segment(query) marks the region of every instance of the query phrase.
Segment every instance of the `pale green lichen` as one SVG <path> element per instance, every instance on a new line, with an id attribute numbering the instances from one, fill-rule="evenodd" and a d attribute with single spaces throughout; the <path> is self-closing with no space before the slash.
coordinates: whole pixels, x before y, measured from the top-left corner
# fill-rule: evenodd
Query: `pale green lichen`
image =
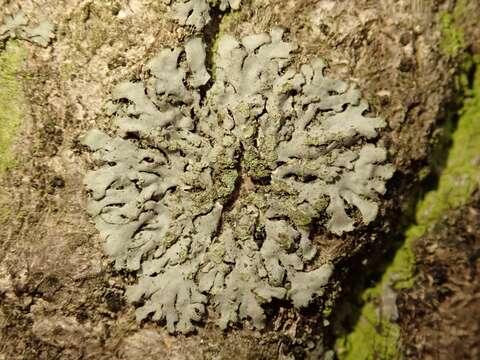
<path id="1" fill-rule="evenodd" d="M 21 11 L 12 16 L 7 16 L 2 26 L 0 26 L 0 39 L 11 38 L 18 38 L 31 41 L 41 46 L 46 47 L 54 37 L 54 26 L 47 20 L 43 20 L 36 25 L 30 26 L 28 20 L 24 14 Z"/>
<path id="2" fill-rule="evenodd" d="M 238 10 L 242 0 L 174 0 L 172 8 L 173 12 L 172 17 L 181 25 L 193 27 L 196 31 L 200 31 L 211 21 L 210 11 L 210 7 L 218 8 L 221 11 L 225 11 L 229 9 Z"/>
<path id="3" fill-rule="evenodd" d="M 24 98 L 20 75 L 22 64 L 26 57 L 26 50 L 20 45 L 18 41 L 12 40 L 7 42 L 5 49 L 0 52 L 0 174 L 15 164 L 15 157 L 12 148 L 12 143 L 23 116 Z"/>
<path id="4" fill-rule="evenodd" d="M 175 0 L 173 4 L 173 13 L 172 17 L 177 20 L 180 25 L 185 25 L 194 27 L 196 31 L 201 31 L 205 26 L 211 19 L 209 12 L 210 12 L 210 7 L 207 0 Z"/>
<path id="5" fill-rule="evenodd" d="M 333 271 L 332 263 L 315 261 L 318 249 L 312 238 L 310 226 L 315 221 L 332 233 L 341 234 L 373 221 L 377 214 L 380 195 L 385 193 L 385 182 L 393 175 L 393 167 L 386 163 L 386 150 L 375 144 L 379 129 L 386 125 L 383 119 L 365 116 L 367 105 L 361 100 L 359 91 L 346 83 L 324 76 L 324 63 L 317 59 L 297 70 L 291 64 L 291 54 L 296 46 L 283 40 L 283 30 L 276 28 L 268 34 L 255 34 L 238 40 L 226 34 L 220 38 L 215 56 L 216 79 L 205 94 L 200 90 L 211 78 L 205 67 L 206 50 L 199 38 L 189 39 L 183 48 L 164 49 L 145 66 L 149 72 L 144 82 L 123 82 L 114 88 L 108 114 L 113 120 L 117 135 L 112 137 L 99 130 L 91 130 L 81 139 L 103 166 L 87 174 L 85 182 L 92 195 L 88 210 L 106 243 L 106 252 L 114 258 L 116 268 L 137 272 L 139 282 L 127 289 L 127 298 L 132 302 L 143 300 L 136 312 L 138 321 L 148 317 L 166 321 L 169 331 L 189 332 L 210 306 L 221 328 L 247 318 L 258 329 L 265 325 L 264 305 L 274 298 L 290 300 L 296 308 L 306 307 L 315 297 L 321 296 Z M 357 208 L 360 215 L 355 217 L 348 214 L 346 208 Z M 296 90 L 288 93 L 282 91 L 287 81 Z M 313 145 L 306 140 L 313 135 L 319 140 Z"/>

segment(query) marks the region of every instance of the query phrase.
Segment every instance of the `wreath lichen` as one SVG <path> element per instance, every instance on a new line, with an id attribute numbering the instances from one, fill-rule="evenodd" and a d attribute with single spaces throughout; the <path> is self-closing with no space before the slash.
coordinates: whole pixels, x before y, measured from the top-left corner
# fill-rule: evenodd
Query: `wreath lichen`
<path id="1" fill-rule="evenodd" d="M 344 82 L 324 75 L 325 63 L 317 59 L 297 70 L 290 64 L 295 45 L 283 40 L 283 30 L 276 28 L 268 34 L 251 35 L 239 40 L 227 35 L 220 37 L 215 58 L 215 80 L 212 85 L 205 64 L 205 48 L 200 38 L 190 39 L 183 48 L 164 49 L 147 64 L 148 76 L 144 82 L 123 82 L 114 89 L 108 109 L 117 133 L 113 137 L 99 130 L 91 130 L 81 140 L 103 165 L 87 174 L 85 182 L 91 194 L 88 210 L 106 243 L 106 252 L 115 259 L 116 268 L 137 272 L 138 282 L 127 289 L 126 295 L 129 301 L 137 304 L 136 316 L 140 320 L 152 315 L 153 319 L 165 321 L 169 331 L 190 332 L 204 316 L 208 306 L 215 314 L 221 328 L 247 318 L 258 329 L 265 325 L 265 314 L 262 306 L 274 298 L 290 300 L 296 308 L 305 307 L 315 297 L 321 295 L 334 270 L 332 263 L 319 263 L 316 244 L 311 234 L 313 227 L 323 226 L 331 233 L 339 235 L 373 221 L 378 214 L 379 194 L 385 194 L 385 183 L 393 174 L 394 168 L 386 162 L 386 149 L 375 144 L 379 129 L 386 125 L 382 118 L 363 116 L 368 107 L 356 89 Z"/>

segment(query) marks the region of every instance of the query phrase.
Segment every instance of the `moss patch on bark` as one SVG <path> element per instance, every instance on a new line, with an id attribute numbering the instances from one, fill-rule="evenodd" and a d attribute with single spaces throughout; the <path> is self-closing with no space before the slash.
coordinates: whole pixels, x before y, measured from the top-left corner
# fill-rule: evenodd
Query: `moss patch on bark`
<path id="1" fill-rule="evenodd" d="M 446 55 L 454 57 L 458 55 L 466 46 L 464 30 L 462 26 L 462 19 L 465 13 L 466 4 L 466 0 L 460 0 L 457 4 L 452 12 L 445 12 L 441 14 L 440 21 L 441 21 L 442 39 L 440 45 L 443 51 Z"/>

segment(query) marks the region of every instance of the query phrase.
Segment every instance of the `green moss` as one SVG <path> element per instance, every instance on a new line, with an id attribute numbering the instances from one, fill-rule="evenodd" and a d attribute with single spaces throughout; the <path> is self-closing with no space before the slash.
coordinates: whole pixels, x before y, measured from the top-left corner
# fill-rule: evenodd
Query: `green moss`
<path id="1" fill-rule="evenodd" d="M 443 51 L 446 55 L 455 57 L 463 50 L 465 49 L 465 44 L 464 31 L 462 27 L 462 19 L 465 13 L 465 0 L 460 0 L 457 4 L 453 12 L 446 12 L 442 13 L 440 18 L 441 24 L 442 37 L 440 45 Z"/>
<path id="2" fill-rule="evenodd" d="M 339 358 L 347 360 L 376 359 L 400 359 L 401 357 L 398 351 L 400 333 L 398 327 L 388 321 L 384 320 L 379 322 L 375 304 L 368 301 L 362 309 L 362 315 L 357 324 L 354 332 L 347 338 L 343 338 L 337 342 L 337 353 Z"/>
<path id="3" fill-rule="evenodd" d="M 472 88 L 467 91 L 463 107 L 460 111 L 457 129 L 452 133 L 452 143 L 445 167 L 440 176 L 437 188 L 427 193 L 423 199 L 416 205 L 415 216 L 416 223 L 406 231 L 404 244 L 397 251 L 392 263 L 388 266 L 381 279 L 377 284 L 363 292 L 361 299 L 363 306 L 360 311 L 360 317 L 352 332 L 345 336 L 338 339 L 336 345 L 338 353 L 340 359 L 394 359 L 401 358 L 401 351 L 399 341 L 399 329 L 397 325 L 381 318 L 377 313 L 377 304 L 385 286 L 393 286 L 396 290 L 413 286 L 413 268 L 415 260 L 412 250 L 412 244 L 435 224 L 447 210 L 460 207 L 468 202 L 473 192 L 480 187 L 480 68 L 477 67 Z"/>
<path id="4" fill-rule="evenodd" d="M 475 189 L 478 188 L 480 181 L 480 70 L 476 70 L 473 88 L 467 92 L 464 106 L 459 115 L 459 121 L 457 130 L 453 133 L 453 145 L 449 153 L 445 170 L 440 178 L 438 188 L 435 192 L 428 193 L 420 205 L 417 218 L 418 224 L 428 224 L 439 219 L 441 214 L 446 210 L 450 208 L 456 208 L 466 203 Z"/>
<path id="5" fill-rule="evenodd" d="M 22 118 L 22 112 L 24 104 L 24 96 L 20 79 L 20 72 L 22 68 L 22 64 L 26 56 L 26 50 L 16 41 L 11 40 L 7 44 L 5 50 L 0 53 L 0 174 L 15 165 L 15 158 L 11 149 L 12 143 Z"/>

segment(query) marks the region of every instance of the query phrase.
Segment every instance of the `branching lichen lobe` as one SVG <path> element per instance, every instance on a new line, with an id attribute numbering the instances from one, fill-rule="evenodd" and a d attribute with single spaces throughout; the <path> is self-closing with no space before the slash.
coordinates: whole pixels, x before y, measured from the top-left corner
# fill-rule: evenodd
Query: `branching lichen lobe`
<path id="1" fill-rule="evenodd" d="M 6 17 L 4 24 L 0 26 L 0 40 L 8 38 L 19 38 L 31 41 L 41 46 L 46 47 L 55 36 L 54 33 L 54 26 L 47 20 L 43 20 L 34 26 L 30 26 L 28 20 L 21 11 L 14 15 Z"/>
<path id="2" fill-rule="evenodd" d="M 316 262 L 317 246 L 310 235 L 311 224 L 327 219 L 322 225 L 329 231 L 339 235 L 374 220 L 378 211 L 378 195 L 385 193 L 385 182 L 393 175 L 393 167 L 386 163 L 386 150 L 374 144 L 378 130 L 386 125 L 383 119 L 363 116 L 368 107 L 360 98 L 360 92 L 346 83 L 324 76 L 325 65 L 318 58 L 297 71 L 290 63 L 294 45 L 284 41 L 282 29 L 273 29 L 270 33 L 247 36 L 239 41 L 228 35 L 220 37 L 215 58 L 215 80 L 201 100 L 201 88 L 211 79 L 205 65 L 206 52 L 200 38 L 191 38 L 183 48 L 163 50 L 146 65 L 151 76 L 143 82 L 124 82 L 114 89 L 108 109 L 118 133 L 114 138 L 98 130 L 89 131 L 82 140 L 104 165 L 88 174 L 85 182 L 92 195 L 88 210 L 106 241 L 106 252 L 115 259 L 116 268 L 138 272 L 138 283 L 127 289 L 127 298 L 132 302 L 143 300 L 136 313 L 139 321 L 153 313 L 153 320 L 165 320 L 169 331 L 189 332 L 210 306 L 217 315 L 217 322 L 222 328 L 248 318 L 256 328 L 262 328 L 266 322 L 262 305 L 275 298 L 290 300 L 296 308 L 305 307 L 316 296 L 320 296 L 333 271 L 333 264 Z M 349 209 L 358 209 L 359 218 L 350 216 Z"/>

